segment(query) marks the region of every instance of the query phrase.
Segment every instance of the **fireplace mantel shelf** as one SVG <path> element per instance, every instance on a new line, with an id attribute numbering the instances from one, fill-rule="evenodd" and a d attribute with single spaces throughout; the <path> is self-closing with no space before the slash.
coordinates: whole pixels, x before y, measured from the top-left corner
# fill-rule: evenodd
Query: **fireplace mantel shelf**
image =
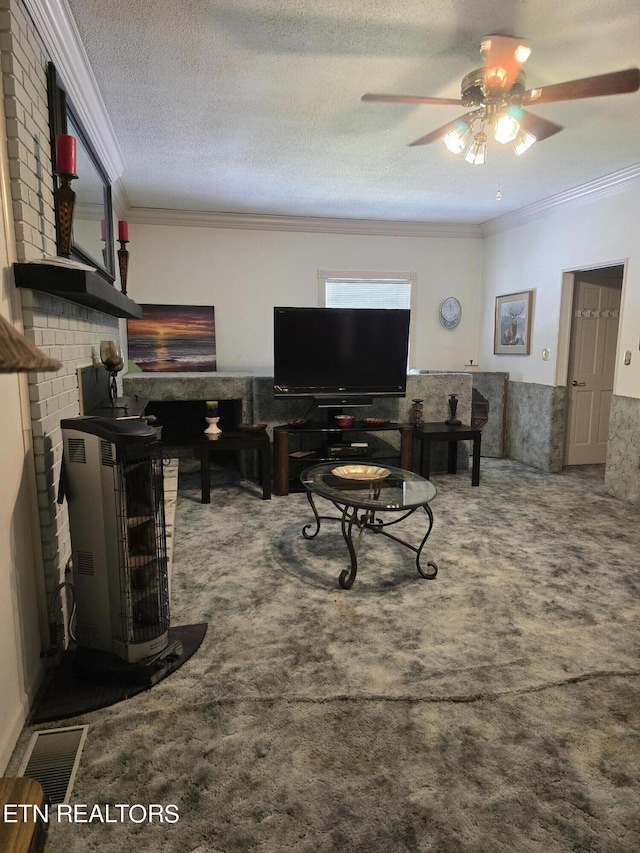
<path id="1" fill-rule="evenodd" d="M 69 268 L 49 264 L 29 263 L 14 263 L 15 282 L 17 287 L 32 289 L 53 295 L 71 302 L 85 306 L 119 318 L 142 318 L 142 308 L 95 272 Z"/>

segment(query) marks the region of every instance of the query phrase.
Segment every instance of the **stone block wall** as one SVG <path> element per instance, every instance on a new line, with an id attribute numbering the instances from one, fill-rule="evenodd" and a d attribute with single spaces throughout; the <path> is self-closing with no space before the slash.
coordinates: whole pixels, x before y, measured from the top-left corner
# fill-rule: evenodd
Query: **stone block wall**
<path id="1" fill-rule="evenodd" d="M 640 505 L 640 399 L 613 395 L 609 428 L 609 441 L 605 474 L 605 487 L 608 493 L 617 498 Z"/>
<path id="2" fill-rule="evenodd" d="M 518 461 L 548 473 L 559 473 L 563 467 L 563 461 L 566 397 L 566 388 L 559 386 L 549 386 L 535 383 L 517 382 L 510 381 L 508 388 L 507 431 L 507 457 Z"/>
<path id="3" fill-rule="evenodd" d="M 509 374 L 505 372 L 479 372 L 472 372 L 473 386 L 489 402 L 489 419 L 482 429 L 482 456 L 486 457 L 503 458 L 505 454 L 505 443 L 508 383 Z"/>

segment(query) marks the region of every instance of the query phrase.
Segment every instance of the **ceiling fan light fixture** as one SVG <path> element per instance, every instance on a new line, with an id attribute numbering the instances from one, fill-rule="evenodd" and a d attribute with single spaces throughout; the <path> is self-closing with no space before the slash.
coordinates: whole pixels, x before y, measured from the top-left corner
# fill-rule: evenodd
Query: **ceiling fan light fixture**
<path id="1" fill-rule="evenodd" d="M 494 131 L 494 137 L 497 142 L 504 144 L 514 141 L 520 131 L 520 123 L 515 117 L 508 112 L 504 112 L 498 119 L 495 124 Z"/>
<path id="2" fill-rule="evenodd" d="M 480 165 L 485 163 L 487 158 L 487 136 L 482 130 L 481 132 L 476 133 L 465 154 L 465 160 L 472 165 Z"/>
<path id="3" fill-rule="evenodd" d="M 501 66 L 498 66 L 491 68 L 486 69 L 486 83 L 489 88 L 495 86 L 502 88 L 507 78 L 507 70 Z"/>
<path id="4" fill-rule="evenodd" d="M 408 104 L 461 105 L 467 108 L 466 113 L 410 143 L 410 146 L 427 145 L 443 139 L 448 150 L 457 155 L 462 154 L 467 162 L 477 165 L 487 161 L 487 137 L 484 129 L 491 128 L 496 141 L 502 144 L 511 143 L 517 156 L 521 156 L 537 141 L 545 140 L 561 131 L 562 127 L 554 122 L 531 113 L 522 108 L 543 104 L 636 92 L 640 89 L 640 68 L 635 67 L 526 90 L 526 76 L 521 67 L 531 54 L 531 47 L 526 39 L 496 34 L 483 37 L 481 43 L 482 65 L 464 76 L 461 83 L 460 98 L 447 98 L 410 95 L 366 94 L 361 99 Z"/>
<path id="5" fill-rule="evenodd" d="M 529 132 L 524 130 L 521 128 L 516 136 L 513 140 L 513 145 L 516 156 L 520 156 L 526 152 L 537 140 L 536 136 Z"/>
<path id="6" fill-rule="evenodd" d="M 468 146 L 472 132 L 468 124 L 461 122 L 444 136 L 443 141 L 448 150 L 452 153 L 458 155 L 462 153 Z"/>

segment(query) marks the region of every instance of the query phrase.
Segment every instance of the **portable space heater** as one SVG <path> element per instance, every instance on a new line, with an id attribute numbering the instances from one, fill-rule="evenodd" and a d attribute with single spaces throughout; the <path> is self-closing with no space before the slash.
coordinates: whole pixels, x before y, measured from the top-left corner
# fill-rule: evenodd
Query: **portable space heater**
<path id="1" fill-rule="evenodd" d="M 63 484 L 69 509 L 76 614 L 75 635 L 78 648 L 117 657 L 126 663 L 146 666 L 165 655 L 169 641 L 169 610 L 168 575 L 161 445 L 156 439 L 156 431 L 140 419 L 119 420 L 96 417 L 62 419 L 63 449 Z"/>

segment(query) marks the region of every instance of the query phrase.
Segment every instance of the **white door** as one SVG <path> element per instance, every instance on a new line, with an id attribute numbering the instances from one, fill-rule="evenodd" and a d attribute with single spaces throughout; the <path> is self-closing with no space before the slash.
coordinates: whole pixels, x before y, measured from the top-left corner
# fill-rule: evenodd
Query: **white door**
<path id="1" fill-rule="evenodd" d="M 568 387 L 569 393 L 568 435 L 565 465 L 597 464 L 606 462 L 610 410 L 613 386 L 621 293 L 620 286 L 605 286 L 595 283 L 579 280 L 577 273 L 573 307 L 570 366 Z"/>

